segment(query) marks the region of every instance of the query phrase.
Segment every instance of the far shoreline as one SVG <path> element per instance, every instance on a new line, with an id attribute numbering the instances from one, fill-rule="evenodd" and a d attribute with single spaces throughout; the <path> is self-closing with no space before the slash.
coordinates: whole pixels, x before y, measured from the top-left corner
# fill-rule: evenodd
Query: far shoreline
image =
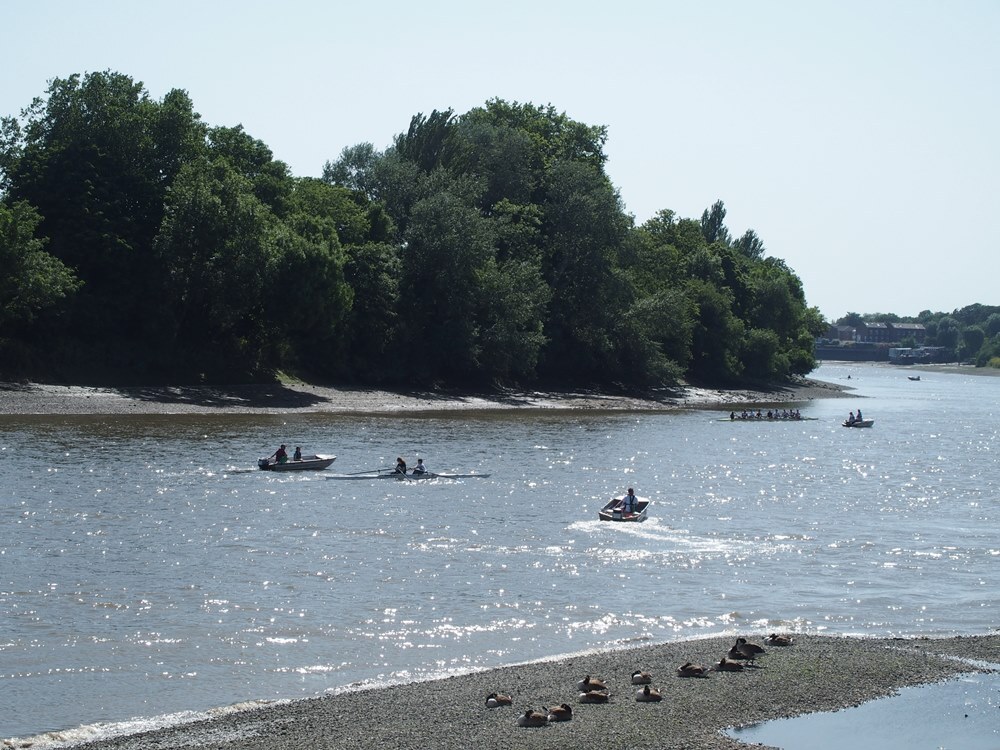
<path id="1" fill-rule="evenodd" d="M 681 385 L 674 388 L 653 390 L 637 395 L 586 390 L 469 392 L 424 390 L 388 390 L 289 382 L 266 385 L 192 386 L 136 386 L 110 387 L 0 382 L 0 415 L 310 414 L 376 414 L 503 411 L 565 412 L 570 411 L 649 412 L 689 409 L 729 409 L 785 407 L 805 404 L 816 398 L 849 398 L 851 387 L 802 377 L 794 382 L 765 389 L 741 388 L 726 389 Z"/>

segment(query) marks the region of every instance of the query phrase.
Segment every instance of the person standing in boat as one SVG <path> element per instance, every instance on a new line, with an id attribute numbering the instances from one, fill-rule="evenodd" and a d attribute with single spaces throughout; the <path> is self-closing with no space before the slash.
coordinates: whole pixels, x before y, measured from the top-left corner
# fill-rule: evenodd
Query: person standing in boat
<path id="1" fill-rule="evenodd" d="M 412 474 L 416 475 L 420 474 L 421 475 L 426 473 L 427 471 L 422 458 L 418 458 L 416 466 L 412 469 Z"/>
<path id="2" fill-rule="evenodd" d="M 394 473 L 403 474 L 404 476 L 407 472 L 407 467 L 406 463 L 402 457 L 398 457 L 395 468 Z"/>

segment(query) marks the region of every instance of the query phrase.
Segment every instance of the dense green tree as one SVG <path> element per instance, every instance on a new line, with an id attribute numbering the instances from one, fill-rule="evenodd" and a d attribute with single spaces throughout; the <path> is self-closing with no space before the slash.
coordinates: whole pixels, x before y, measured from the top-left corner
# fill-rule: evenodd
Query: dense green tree
<path id="1" fill-rule="evenodd" d="M 497 204 L 528 205 L 537 199 L 537 190 L 542 180 L 541 161 L 536 144 L 527 133 L 507 124 L 489 121 L 483 113 L 473 112 L 461 119 L 452 133 L 446 166 L 452 173 L 479 175 L 485 180 L 486 186 L 480 206 L 490 215 Z"/>
<path id="2" fill-rule="evenodd" d="M 527 135 L 534 145 L 534 153 L 531 161 L 542 174 L 547 171 L 557 162 L 571 162 L 588 165 L 601 172 L 607 159 L 603 149 L 607 139 L 607 128 L 603 126 L 590 126 L 570 118 L 564 113 L 559 112 L 551 105 L 537 105 L 492 99 L 481 108 L 474 109 L 461 119 L 488 123 L 517 130 Z"/>
<path id="3" fill-rule="evenodd" d="M 782 379 L 788 374 L 789 366 L 787 355 L 788 348 L 783 345 L 778 335 L 772 330 L 757 328 L 752 328 L 746 332 L 741 353 L 741 358 L 744 374 L 748 377 L 756 380 L 768 382 Z"/>
<path id="4" fill-rule="evenodd" d="M 630 290 L 616 273 L 617 259 L 630 226 L 620 204 L 620 199 L 601 170 L 582 162 L 557 162 L 548 170 L 547 198 L 544 204 L 544 243 L 543 274 L 553 293 L 545 333 L 549 338 L 544 357 L 544 368 L 549 376 L 598 380 L 621 367 L 615 359 L 614 324 L 621 311 L 631 304 Z"/>
<path id="5" fill-rule="evenodd" d="M 655 218 L 628 234 L 622 248 L 621 265 L 630 275 L 634 285 L 648 294 L 654 294 L 664 289 L 676 289 L 681 287 L 686 275 L 679 250 L 660 232 Z"/>
<path id="6" fill-rule="evenodd" d="M 410 218 L 402 260 L 399 302 L 399 329 L 405 348 L 406 371 L 418 381 L 427 384 L 449 380 L 461 382 L 480 379 L 479 360 L 481 347 L 476 313 L 481 292 L 480 275 L 493 254 L 489 226 L 477 210 L 458 197 L 446 192 L 441 192 L 417 202 Z"/>
<path id="7" fill-rule="evenodd" d="M 726 214 L 726 210 L 723 202 L 719 200 L 703 212 L 701 219 L 701 230 L 706 242 L 710 244 L 718 242 L 728 246 L 730 239 L 730 235 L 728 230 L 725 226 L 724 221 Z"/>
<path id="8" fill-rule="evenodd" d="M 395 246 L 380 242 L 372 242 L 347 248 L 347 260 L 344 270 L 345 278 L 352 291 L 353 303 L 348 315 L 345 359 L 333 370 L 341 377 L 360 382 L 377 383 L 400 379 L 403 355 L 407 346 L 397 332 L 399 324 L 399 281 L 401 273 L 401 262 Z"/>
<path id="9" fill-rule="evenodd" d="M 754 265 L 751 286 L 752 304 L 745 317 L 754 328 L 771 330 L 781 338 L 787 340 L 794 337 L 802 323 L 805 307 L 805 301 L 800 281 L 778 259 L 769 259 Z"/>
<path id="10" fill-rule="evenodd" d="M 763 258 L 765 248 L 762 241 L 752 229 L 748 229 L 734 244 L 735 249 L 748 258 L 755 260 Z"/>
<path id="11" fill-rule="evenodd" d="M 1000 333 L 1000 313 L 992 313 L 987 318 L 984 324 L 984 329 L 988 337 L 993 337 Z"/>
<path id="12" fill-rule="evenodd" d="M 185 164 L 172 187 L 163 224 L 154 244 L 156 256 L 165 273 L 167 302 L 173 319 L 161 332 L 161 338 L 182 373 L 210 379 L 227 378 L 239 374 L 261 377 L 272 371 L 279 361 L 273 345 L 282 345 L 289 322 L 277 309 L 269 309 L 267 303 L 272 296 L 268 285 L 279 271 L 279 261 L 297 239 L 256 196 L 253 182 L 235 171 L 227 159 Z"/>
<path id="13" fill-rule="evenodd" d="M 829 327 L 829 324 L 822 314 L 818 307 L 812 306 L 805 310 L 803 316 L 803 322 L 806 332 L 813 338 L 821 337 L 826 335 Z"/>
<path id="14" fill-rule="evenodd" d="M 58 80 L 19 118 L 0 122 L 0 189 L 9 211 L 17 200 L 39 209 L 29 233 L 36 244 L 14 254 L 36 259 L 38 274 L 20 269 L 16 281 L 1 288 L 7 321 L 16 307 L 24 326 L 41 326 L 22 304 L 33 288 L 33 311 L 73 305 L 61 344 L 66 363 L 74 352 L 128 371 L 180 378 L 266 377 L 283 367 L 369 382 L 469 383 L 550 381 L 653 385 L 676 382 L 685 374 L 705 380 L 778 379 L 812 369 L 811 340 L 824 326 L 817 309 L 807 307 L 800 279 L 778 259 L 764 257 L 764 242 L 751 229 L 735 240 L 725 225 L 726 207 L 719 200 L 695 220 L 664 210 L 637 229 L 604 170 L 607 128 L 577 122 L 555 108 L 493 99 L 461 116 L 449 110 L 416 115 L 384 152 L 367 142 L 348 148 L 324 167 L 322 180 L 296 179 L 264 143 L 236 127 L 205 127 L 184 91 L 172 91 L 158 103 L 129 77 L 109 72 Z M 970 305 L 942 326 L 956 337 L 997 309 Z"/>
<path id="15" fill-rule="evenodd" d="M 505 198 L 494 205 L 490 216 L 495 238 L 497 259 L 501 263 L 510 261 L 527 263 L 533 267 L 540 268 L 542 255 L 542 244 L 541 231 L 543 220 L 542 208 L 534 204 L 515 204 Z"/>
<path id="16" fill-rule="evenodd" d="M 959 355 L 962 359 L 974 359 L 986 341 L 986 336 L 985 331 L 981 327 L 973 325 L 965 327 L 961 332 L 961 344 Z"/>
<path id="17" fill-rule="evenodd" d="M 706 281 L 695 279 L 688 284 L 687 293 L 696 309 L 694 325 L 692 331 L 692 359 L 689 372 L 698 379 L 711 382 L 731 382 L 743 376 L 743 367 L 740 361 L 741 342 L 744 334 L 744 324 L 732 314 L 732 300 L 728 292 L 717 287 Z"/>
<path id="18" fill-rule="evenodd" d="M 286 344 L 288 350 L 280 357 L 286 368 L 295 362 L 312 371 L 328 375 L 340 371 L 340 361 L 345 355 L 347 314 L 352 304 L 353 292 L 345 280 L 344 269 L 347 259 L 343 243 L 358 244 L 367 242 L 371 236 L 368 211 L 355 200 L 349 191 L 309 177 L 295 182 L 294 189 L 287 199 L 288 217 L 285 223 L 292 233 L 279 232 L 278 259 L 274 275 L 268 285 L 271 298 L 267 305 L 288 322 Z"/>
<path id="19" fill-rule="evenodd" d="M 267 145 L 246 133 L 242 126 L 211 128 L 208 132 L 208 143 L 212 159 L 224 159 L 232 170 L 249 181 L 254 195 L 278 216 L 284 219 L 289 209 L 288 203 L 295 185 L 286 164 L 273 158 L 273 153 Z"/>
<path id="20" fill-rule="evenodd" d="M 935 339 L 935 344 L 953 350 L 957 350 L 961 334 L 961 326 L 955 318 L 947 316 L 942 318 L 938 321 Z"/>
<path id="21" fill-rule="evenodd" d="M 837 320 L 837 325 L 847 326 L 855 328 L 859 328 L 863 326 L 865 319 L 861 314 L 854 312 L 849 312 L 844 316 Z"/>
<path id="22" fill-rule="evenodd" d="M 25 202 L 16 202 L 9 206 L 0 203 L 0 266 L 4 269 L 0 277 L 0 335 L 17 333 L 17 328 L 36 319 L 38 315 L 60 304 L 80 287 L 80 283 L 69 268 L 44 250 L 45 241 L 35 235 L 41 219 L 35 210 Z"/>
<path id="23" fill-rule="evenodd" d="M 654 294 L 636 298 L 632 305 L 624 309 L 616 334 L 620 377 L 624 382 L 642 385 L 674 385 L 683 378 L 692 355 L 691 351 L 696 311 L 687 295 L 679 288 L 665 289 Z"/>
<path id="24" fill-rule="evenodd" d="M 448 144 L 449 135 L 454 126 L 454 112 L 449 109 L 443 112 L 435 110 L 427 117 L 421 113 L 414 116 L 406 133 L 398 135 L 394 140 L 394 151 L 402 159 L 414 164 L 423 172 L 428 173 L 441 166 L 445 150 Z"/>
<path id="25" fill-rule="evenodd" d="M 864 315 L 865 322 L 878 323 L 892 323 L 901 322 L 901 317 L 894 313 L 872 313 Z"/>
<path id="26" fill-rule="evenodd" d="M 326 162 L 323 169 L 322 178 L 325 182 L 343 187 L 362 194 L 370 200 L 378 200 L 377 186 L 374 182 L 375 167 L 383 155 L 370 143 L 366 142 L 353 146 L 344 148 L 336 161 Z"/>
<path id="27" fill-rule="evenodd" d="M 509 260 L 498 264 L 490 258 L 479 272 L 480 293 L 477 314 L 480 353 L 478 366 L 496 382 L 531 381 L 535 376 L 541 350 L 546 341 L 543 331 L 545 311 L 552 293 L 543 280 L 538 264 L 523 260 Z"/>
<path id="28" fill-rule="evenodd" d="M 929 346 L 937 346 L 938 319 L 927 319 L 923 324 L 925 327 L 925 344 Z"/>
<path id="29" fill-rule="evenodd" d="M 976 356 L 975 363 L 977 367 L 990 367 L 1000 369 L 1000 334 L 996 334 L 982 346 Z"/>
<path id="30" fill-rule="evenodd" d="M 162 219 L 165 195 L 181 164 L 202 150 L 204 129 L 185 92 L 171 91 L 161 103 L 151 100 L 141 84 L 119 73 L 105 72 L 52 80 L 45 97 L 36 99 L 24 114 L 15 139 L 5 141 L 2 160 L 9 200 L 26 200 L 43 216 L 38 233 L 48 238 L 47 251 L 68 266 L 84 284 L 72 300 L 72 312 L 47 341 L 52 349 L 62 348 L 64 360 L 102 368 L 135 367 L 145 348 L 157 336 L 161 302 L 156 295 L 160 271 L 149 251 Z"/>

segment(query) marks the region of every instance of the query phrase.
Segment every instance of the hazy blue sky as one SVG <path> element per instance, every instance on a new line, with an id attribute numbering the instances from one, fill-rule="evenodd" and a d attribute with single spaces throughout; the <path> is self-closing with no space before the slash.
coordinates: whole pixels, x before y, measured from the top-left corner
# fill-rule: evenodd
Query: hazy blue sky
<path id="1" fill-rule="evenodd" d="M 479 3 L 474 0 L 329 2 L 38 0 L 29 2 L 0 3 L 0 114 L 15 115 L 55 77 L 111 69 L 141 80 L 156 100 L 174 87 L 187 90 L 208 125 L 242 125 L 301 176 L 316 176 L 344 147 L 367 141 L 383 150 L 415 114 L 450 108 L 460 114 L 493 98 L 552 105 L 574 119 L 609 128 L 607 171 L 639 224 L 664 208 L 695 219 L 718 198 L 725 202 L 732 234 L 755 229 L 771 255 L 784 259 L 803 281 L 808 302 L 833 320 L 849 311 L 914 315 L 922 310 L 947 311 L 973 303 L 1000 305 L 1000 0 L 825 2 L 717 0 L 713 2 L 546 0 Z"/>

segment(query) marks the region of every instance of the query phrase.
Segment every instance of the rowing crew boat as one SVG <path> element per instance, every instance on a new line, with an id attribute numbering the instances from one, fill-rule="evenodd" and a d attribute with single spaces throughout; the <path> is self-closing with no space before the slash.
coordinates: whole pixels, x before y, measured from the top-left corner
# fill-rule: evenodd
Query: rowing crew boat
<path id="1" fill-rule="evenodd" d="M 782 422 L 818 421 L 819 417 L 769 417 L 765 416 L 761 417 L 747 417 L 738 416 L 734 417 L 726 417 L 720 418 L 716 421 L 729 422 L 742 422 L 757 423 Z"/>
<path id="2" fill-rule="evenodd" d="M 407 481 L 431 479 L 453 479 L 476 478 L 488 478 L 490 473 L 470 473 L 466 474 L 456 473 L 437 473 L 431 472 L 402 474 L 397 472 L 376 472 L 357 474 L 339 474 L 326 477 L 335 480 L 364 480 L 393 479 L 401 481 Z"/>

